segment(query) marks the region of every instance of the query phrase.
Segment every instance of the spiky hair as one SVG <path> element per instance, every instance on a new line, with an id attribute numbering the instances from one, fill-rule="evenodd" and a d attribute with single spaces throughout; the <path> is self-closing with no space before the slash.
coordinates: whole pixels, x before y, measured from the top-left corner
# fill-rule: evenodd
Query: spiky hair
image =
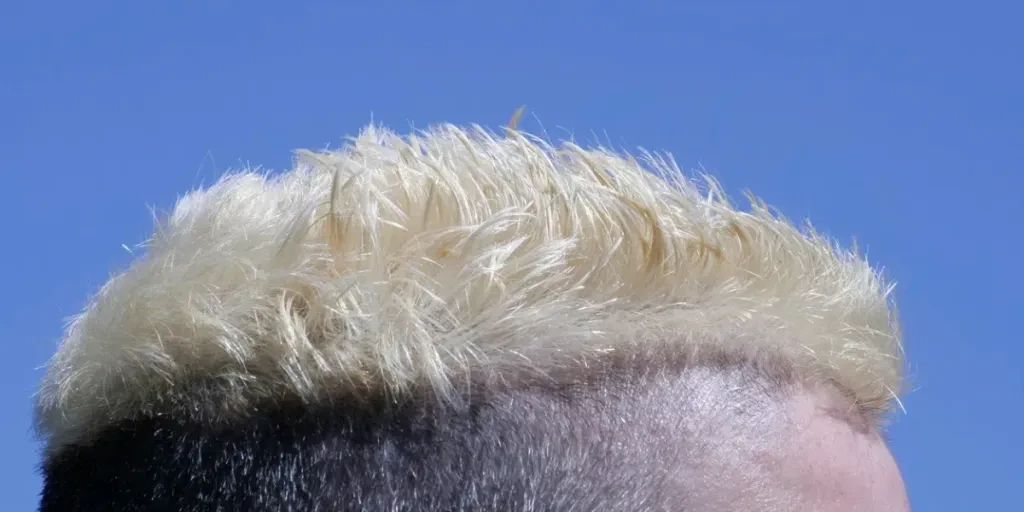
<path id="1" fill-rule="evenodd" d="M 38 399 L 38 424 L 51 450 L 86 440 L 104 427 L 145 410 L 148 403 L 198 379 L 213 380 L 227 412 L 282 395 L 314 403 L 336 394 L 360 395 L 426 389 L 442 400 L 475 377 L 508 382 L 530 375 L 555 375 L 601 356 L 651 350 L 689 357 L 699 353 L 770 354 L 803 374 L 839 385 L 866 411 L 881 411 L 901 386 L 902 354 L 888 286 L 864 259 L 808 228 L 798 228 L 755 199 L 747 212 L 732 207 L 713 179 L 685 177 L 670 157 L 644 153 L 636 157 L 602 148 L 584 149 L 569 141 L 556 146 L 512 129 L 500 136 L 478 127 L 439 126 L 405 137 L 372 125 L 339 150 L 298 153 L 293 171 L 275 175 L 239 171 L 180 199 L 170 216 L 157 226 L 144 257 L 108 282 L 74 321 L 48 368 Z"/>

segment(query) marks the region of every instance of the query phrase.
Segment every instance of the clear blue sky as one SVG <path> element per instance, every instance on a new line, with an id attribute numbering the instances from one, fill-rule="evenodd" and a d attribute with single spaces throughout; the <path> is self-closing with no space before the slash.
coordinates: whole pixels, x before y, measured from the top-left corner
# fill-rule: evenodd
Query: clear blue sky
<path id="1" fill-rule="evenodd" d="M 39 487 L 36 446 L 30 436 L 30 395 L 68 317 L 80 310 L 87 296 L 130 259 L 123 247 L 144 240 L 150 227 L 149 205 L 169 209 L 177 195 L 241 164 L 288 167 L 293 148 L 334 146 L 372 118 L 401 130 L 437 122 L 502 124 L 520 103 L 530 107 L 522 128 L 563 137 L 671 151 L 684 168 L 705 167 L 738 196 L 748 187 L 795 219 L 807 218 L 842 241 L 856 240 L 896 279 L 915 387 L 890 435 L 917 511 L 1012 510 L 1021 503 L 1024 417 L 1022 236 L 1024 173 L 1024 8 L 1017 2 L 869 1 L 865 2 L 593 1 L 324 2 L 124 1 L 91 2 L 6 0 L 0 8 L 0 215 L 4 220 L 0 337 L 6 346 L 0 381 L 5 418 L 0 425 L 3 510 L 32 510 Z"/>

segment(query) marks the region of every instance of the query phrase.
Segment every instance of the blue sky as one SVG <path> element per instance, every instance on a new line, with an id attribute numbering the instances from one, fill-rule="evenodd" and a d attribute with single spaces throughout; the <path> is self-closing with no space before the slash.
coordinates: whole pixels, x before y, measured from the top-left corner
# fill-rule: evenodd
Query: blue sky
<path id="1" fill-rule="evenodd" d="M 121 1 L 76 2 L 9 0 L 0 7 L 0 218 L 8 219 L 0 266 L 8 292 L 1 296 L 0 337 L 8 347 L 0 377 L 0 396 L 9 414 L 0 426 L 5 510 L 31 510 L 39 488 L 37 447 L 30 437 L 30 396 L 67 317 L 79 311 L 88 295 L 131 259 L 122 246 L 143 241 L 152 223 L 147 207 L 169 208 L 178 195 L 240 165 L 287 168 L 293 148 L 333 146 L 372 119 L 400 130 L 441 122 L 501 125 L 521 103 L 529 106 L 521 128 L 562 138 L 671 151 L 684 169 L 702 167 L 717 176 L 735 196 L 749 188 L 794 219 L 811 218 L 817 227 L 846 242 L 855 239 L 897 282 L 914 387 L 904 401 L 907 411 L 888 433 L 917 511 L 1010 510 L 1021 502 L 1023 443 L 1019 434 L 1024 416 L 1021 237 L 1024 142 L 1023 8 L 1012 2 L 749 2 L 713 1 L 323 2 Z"/>

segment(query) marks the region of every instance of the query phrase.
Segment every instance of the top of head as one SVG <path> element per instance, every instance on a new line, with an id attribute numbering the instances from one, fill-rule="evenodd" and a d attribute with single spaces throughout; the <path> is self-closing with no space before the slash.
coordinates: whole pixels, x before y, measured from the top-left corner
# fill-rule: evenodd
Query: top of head
<path id="1" fill-rule="evenodd" d="M 414 388 L 433 390 L 442 400 L 473 375 L 515 380 L 510 375 L 552 374 L 592 357 L 658 347 L 677 355 L 711 351 L 772 354 L 804 374 L 838 384 L 866 411 L 881 411 L 901 386 L 902 355 L 887 286 L 864 260 L 809 230 L 802 232 L 755 201 L 751 212 L 734 210 L 711 179 L 700 183 L 684 178 L 670 159 L 648 155 L 642 161 L 601 148 L 585 150 L 569 142 L 557 147 L 515 131 L 502 138 L 477 128 L 445 126 L 405 137 L 371 126 L 342 150 L 300 153 L 294 170 L 274 177 L 247 172 L 227 176 L 211 187 L 185 195 L 151 238 L 146 255 L 105 285 L 73 324 L 47 371 L 38 399 L 38 425 L 51 450 L 86 439 L 101 428 L 143 410 L 149 401 L 197 379 L 216 380 L 219 399 L 236 405 L 283 395 L 313 401 L 335 394 L 401 393 Z"/>

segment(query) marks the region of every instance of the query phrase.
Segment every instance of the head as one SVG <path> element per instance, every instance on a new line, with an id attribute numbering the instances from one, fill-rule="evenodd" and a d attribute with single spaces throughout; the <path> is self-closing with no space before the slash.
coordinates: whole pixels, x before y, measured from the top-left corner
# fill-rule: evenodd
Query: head
<path id="1" fill-rule="evenodd" d="M 668 158 L 646 154 L 644 159 L 567 143 L 557 147 L 513 130 L 500 137 L 482 130 L 445 126 L 405 137 L 371 126 L 341 150 L 299 154 L 293 171 L 273 176 L 241 171 L 185 196 L 155 231 L 145 255 L 103 287 L 72 325 L 49 366 L 37 400 L 38 427 L 45 444 L 42 510 L 496 510 L 860 511 L 908 509 L 900 475 L 879 431 L 902 383 L 902 352 L 888 287 L 866 261 L 808 228 L 800 230 L 756 200 L 748 212 L 733 208 L 712 179 L 687 179 Z"/>

